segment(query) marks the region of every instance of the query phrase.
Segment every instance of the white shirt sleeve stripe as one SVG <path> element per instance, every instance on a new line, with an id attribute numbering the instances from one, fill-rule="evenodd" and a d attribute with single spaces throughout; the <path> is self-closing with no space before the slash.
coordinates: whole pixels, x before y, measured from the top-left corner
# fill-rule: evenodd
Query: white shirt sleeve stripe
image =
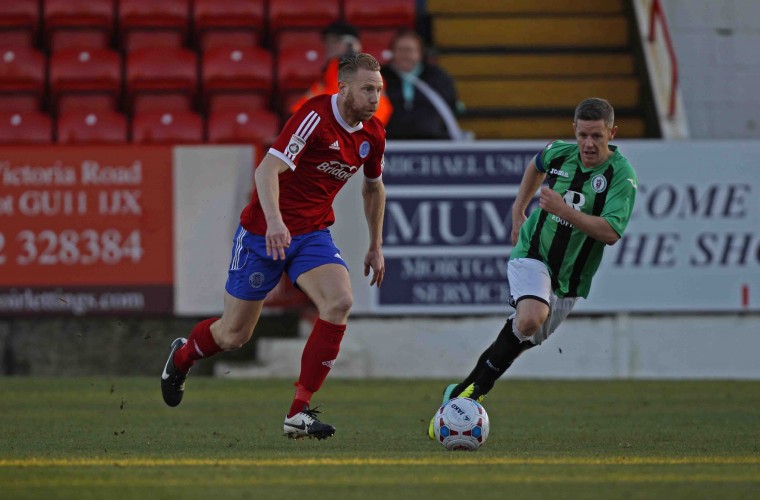
<path id="1" fill-rule="evenodd" d="M 295 135 L 305 140 L 306 136 L 302 134 L 304 130 L 308 128 L 315 118 L 319 121 L 319 116 L 315 111 L 311 111 L 304 119 L 299 126 L 295 133 Z"/>
<path id="2" fill-rule="evenodd" d="M 300 134 L 304 126 L 312 117 L 315 111 L 311 111 L 310 113 L 306 115 L 306 116 L 299 125 L 295 133 L 295 135 L 299 136 L 300 138 Z"/>
<path id="3" fill-rule="evenodd" d="M 318 124 L 320 122 L 321 118 L 317 114 L 316 118 L 311 125 L 307 127 L 304 133 L 303 139 L 306 140 L 311 134 Z"/>

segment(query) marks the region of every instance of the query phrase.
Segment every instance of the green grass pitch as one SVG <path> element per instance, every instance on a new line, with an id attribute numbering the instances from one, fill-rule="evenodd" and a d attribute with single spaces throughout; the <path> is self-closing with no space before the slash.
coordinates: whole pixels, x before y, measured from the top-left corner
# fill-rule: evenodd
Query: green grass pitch
<path id="1" fill-rule="evenodd" d="M 282 420 L 293 393 L 292 381 L 214 379 L 190 376 L 184 402 L 177 409 L 163 406 L 157 378 L 76 379 L 0 378 L 0 498 L 151 499 L 303 498 L 326 499 L 412 498 L 589 499 L 630 498 L 760 498 L 760 382 L 714 381 L 500 381 L 484 403 L 492 422 L 489 441 L 478 452 L 448 452 L 425 436 L 428 422 L 438 405 L 444 381 L 381 380 L 354 381 L 329 379 L 313 402 L 322 406 L 324 420 L 337 426 L 336 436 L 327 440 L 289 440 L 282 436 Z"/>

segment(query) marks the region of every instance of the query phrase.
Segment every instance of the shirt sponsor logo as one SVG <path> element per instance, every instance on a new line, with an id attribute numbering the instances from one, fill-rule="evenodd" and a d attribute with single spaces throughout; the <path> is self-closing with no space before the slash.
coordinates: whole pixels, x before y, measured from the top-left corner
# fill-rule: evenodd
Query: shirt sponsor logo
<path id="1" fill-rule="evenodd" d="M 326 161 L 317 166 L 317 170 L 324 172 L 331 175 L 337 179 L 345 181 L 349 179 L 360 167 L 351 166 L 332 159 L 331 161 Z"/>
<path id="2" fill-rule="evenodd" d="M 568 221 L 560 217 L 555 215 L 551 215 L 551 220 L 552 220 L 558 224 L 564 226 L 572 228 L 575 226 Z"/>
<path id="3" fill-rule="evenodd" d="M 582 211 L 582 208 L 585 204 L 585 197 L 582 192 L 569 190 L 563 195 L 563 199 L 567 205 L 578 211 Z M 607 180 L 602 176 L 603 179 L 605 179 L 605 185 Z"/>
<path id="4" fill-rule="evenodd" d="M 359 151 L 361 158 L 366 158 L 369 153 L 370 149 L 370 145 L 368 141 L 364 141 L 360 146 Z"/>
<path id="5" fill-rule="evenodd" d="M 553 168 L 549 170 L 549 174 L 552 175 L 561 176 L 566 178 L 570 177 L 568 173 L 558 169 Z"/>

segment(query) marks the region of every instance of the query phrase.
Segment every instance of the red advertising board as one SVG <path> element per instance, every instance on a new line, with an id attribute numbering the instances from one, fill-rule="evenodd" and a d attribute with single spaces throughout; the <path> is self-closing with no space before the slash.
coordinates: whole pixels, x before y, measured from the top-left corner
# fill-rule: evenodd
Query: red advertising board
<path id="1" fill-rule="evenodd" d="M 52 146 L 48 147 L 9 147 L 0 149 L 0 316 L 40 314 L 138 314 L 171 313 L 173 305 L 173 257 L 172 148 L 163 146 L 132 147 L 114 146 L 91 146 L 85 147 Z"/>

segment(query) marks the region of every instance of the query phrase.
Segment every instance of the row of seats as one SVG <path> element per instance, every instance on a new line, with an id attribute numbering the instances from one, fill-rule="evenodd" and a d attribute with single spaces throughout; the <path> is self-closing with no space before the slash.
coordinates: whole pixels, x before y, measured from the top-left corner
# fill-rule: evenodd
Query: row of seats
<path id="1" fill-rule="evenodd" d="M 205 91 L 220 88 L 253 92 L 268 100 L 276 90 L 286 99 L 288 94 L 307 88 L 319 75 L 324 63 L 324 55 L 319 33 L 301 32 L 290 38 L 275 52 L 256 46 L 228 44 L 203 50 L 200 55 L 186 48 L 156 45 L 135 50 L 126 55 L 107 48 L 73 48 L 53 52 L 48 56 L 35 48 L 0 46 L 0 94 L 24 94 L 31 98 L 16 103 L 27 110 L 30 103 L 46 92 L 46 79 L 53 98 L 51 103 L 57 106 L 59 94 L 73 91 L 104 92 L 117 97 L 123 86 L 129 96 L 141 91 L 160 88 L 164 90 L 178 89 L 192 93 L 199 81 Z M 363 50 L 373 54 L 383 63 L 390 59 L 389 44 L 396 31 L 386 30 L 362 35 Z"/>
<path id="2" fill-rule="evenodd" d="M 122 109 L 129 112 L 151 109 L 158 105 L 168 109 L 197 109 L 212 111 L 235 105 L 250 108 L 270 107 L 276 92 L 275 104 L 284 108 L 318 77 L 324 62 L 324 55 L 320 44 L 309 48 L 295 45 L 274 55 L 262 47 L 230 46 L 208 49 L 199 56 L 187 49 L 166 47 L 146 48 L 135 51 L 124 57 L 116 51 L 105 49 L 71 49 L 52 53 L 48 59 L 41 51 L 27 48 L 0 48 L 0 109 L 19 111 L 48 109 L 55 113 L 71 109 Z"/>
<path id="3" fill-rule="evenodd" d="M 61 113 L 55 121 L 48 114 L 36 111 L 18 112 L 0 111 L 0 144 L 42 144 L 55 142 L 61 144 L 115 144 L 131 142 L 141 144 L 182 143 L 254 143 L 267 146 L 273 142 L 279 131 L 280 125 L 278 115 L 265 111 L 244 112 L 233 110 L 226 110 L 209 113 L 207 121 L 199 114 L 189 111 L 146 111 L 135 113 L 131 120 L 124 114 L 113 111 L 86 111 L 74 110 Z"/>
<path id="4" fill-rule="evenodd" d="M 291 30 L 317 30 L 340 18 L 360 28 L 369 30 L 403 26 L 414 27 L 415 19 L 414 0 L 285 0 L 3 0 L 0 4 L 0 45 L 33 46 L 41 39 L 45 50 L 59 50 L 76 47 L 106 48 L 115 37 L 120 41 L 116 45 L 128 52 L 157 42 L 163 45 L 182 46 L 187 39 L 196 39 L 201 50 L 233 41 L 237 44 L 264 45 L 264 38 L 277 40 Z"/>
<path id="5" fill-rule="evenodd" d="M 267 128 L 273 124 L 281 125 L 291 105 L 320 76 L 324 63 L 321 28 L 341 18 L 361 27 L 362 48 L 384 62 L 390 57 L 389 44 L 397 29 L 415 25 L 414 0 L 389 0 L 373 3 L 366 0 L 210 0 L 0 0 L 0 99 L 5 143 L 23 140 L 30 129 L 28 140 L 61 141 L 79 140 L 105 123 L 116 132 L 114 141 L 141 141 L 172 128 L 163 123 L 181 124 L 187 135 L 177 139 L 223 141 L 220 129 L 228 125 L 259 142 L 268 142 L 277 131 Z M 78 132 L 72 136 L 68 131 L 70 126 Z M 156 129 L 145 136 L 142 131 Z"/>

